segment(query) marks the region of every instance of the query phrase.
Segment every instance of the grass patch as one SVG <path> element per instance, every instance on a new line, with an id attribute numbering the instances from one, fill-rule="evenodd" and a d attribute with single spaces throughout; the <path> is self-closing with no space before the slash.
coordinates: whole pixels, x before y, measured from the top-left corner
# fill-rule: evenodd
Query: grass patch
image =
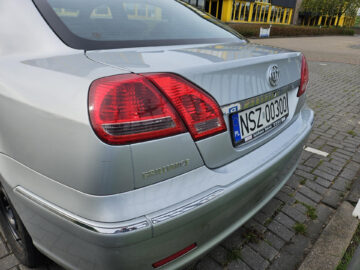
<path id="1" fill-rule="evenodd" d="M 248 242 L 254 243 L 258 243 L 259 241 L 264 239 L 264 238 L 263 234 L 256 230 L 256 229 L 252 227 L 250 228 L 246 228 L 242 235 L 242 236 L 245 240 L 245 243 L 250 243 Z"/>
<path id="2" fill-rule="evenodd" d="M 351 130 L 347 131 L 348 134 L 352 136 L 357 136 L 357 133 L 355 131 Z"/>
<path id="3" fill-rule="evenodd" d="M 311 220 L 315 220 L 317 219 L 317 215 L 316 210 L 315 208 L 302 202 L 301 203 L 307 210 L 306 209 L 306 214 Z"/>
<path id="4" fill-rule="evenodd" d="M 301 180 L 300 183 L 301 185 L 305 185 L 307 180 L 305 179 Z"/>
<path id="5" fill-rule="evenodd" d="M 351 241 L 349 246 L 346 251 L 341 261 L 337 267 L 336 270 L 346 270 L 348 265 L 350 262 L 353 256 L 355 251 L 360 244 L 360 225 L 359 225 Z"/>
<path id="6" fill-rule="evenodd" d="M 296 223 L 293 227 L 295 231 L 298 234 L 302 234 L 303 236 L 306 232 L 306 228 L 307 229 L 305 225 L 302 223 Z"/>
<path id="7" fill-rule="evenodd" d="M 265 228 L 266 227 L 272 222 L 273 218 L 271 217 L 269 218 L 267 218 L 264 223 Z"/>
<path id="8" fill-rule="evenodd" d="M 228 263 L 235 260 L 240 259 L 241 259 L 241 250 L 237 249 L 234 249 L 230 251 L 227 254 L 227 261 Z"/>

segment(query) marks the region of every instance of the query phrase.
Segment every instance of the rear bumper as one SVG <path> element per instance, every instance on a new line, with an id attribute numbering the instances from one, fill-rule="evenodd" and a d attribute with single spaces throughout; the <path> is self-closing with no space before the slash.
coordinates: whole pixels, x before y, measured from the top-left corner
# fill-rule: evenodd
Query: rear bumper
<path id="1" fill-rule="evenodd" d="M 59 186 L 57 194 L 50 190 L 54 183 L 50 180 L 46 182 L 49 194 L 54 194 L 54 201 L 49 197 L 45 198 L 28 187 L 18 185 L 13 190 L 11 197 L 35 244 L 42 252 L 63 266 L 70 269 L 152 269 L 152 264 L 194 243 L 198 247 L 167 265 L 167 269 L 176 269 L 198 257 L 228 236 L 257 212 L 277 193 L 290 177 L 295 169 L 304 145 L 311 130 L 314 116 L 310 109 L 304 106 L 295 122 L 277 137 L 245 156 L 227 165 L 215 170 L 203 167 L 173 179 L 125 194 L 99 197 L 78 193 L 63 193 Z M 80 210 L 87 202 L 87 208 L 82 214 Z M 138 213 L 133 218 L 129 213 Z M 62 197 L 63 201 L 58 200 Z"/>

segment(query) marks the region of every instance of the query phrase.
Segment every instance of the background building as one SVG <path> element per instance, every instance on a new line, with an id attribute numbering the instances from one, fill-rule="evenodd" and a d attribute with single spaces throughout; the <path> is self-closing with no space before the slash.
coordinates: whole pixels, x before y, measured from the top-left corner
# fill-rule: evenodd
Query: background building
<path id="1" fill-rule="evenodd" d="M 296 24 L 314 26 L 322 25 L 327 26 L 333 25 L 340 26 L 350 26 L 354 24 L 355 20 L 354 18 L 350 18 L 343 15 L 339 18 L 336 16 L 329 16 L 326 14 L 317 13 L 316 16 L 309 14 L 309 12 L 301 12 L 301 5 L 304 0 L 182 0 L 201 9 L 209 13 L 224 22 L 231 22 L 277 24 Z"/>
<path id="2" fill-rule="evenodd" d="M 258 23 L 285 24 L 291 24 L 292 22 L 293 14 L 296 7 L 297 0 L 231 0 L 184 0 L 187 2 L 202 9 L 221 20 L 225 22 L 235 22 Z"/>

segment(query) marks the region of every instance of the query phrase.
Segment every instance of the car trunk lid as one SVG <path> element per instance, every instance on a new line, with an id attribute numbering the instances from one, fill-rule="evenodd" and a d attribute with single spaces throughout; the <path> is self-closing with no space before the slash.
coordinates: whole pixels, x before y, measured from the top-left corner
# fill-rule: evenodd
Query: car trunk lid
<path id="1" fill-rule="evenodd" d="M 199 86 L 213 96 L 222 108 L 228 131 L 224 133 L 196 142 L 200 153 L 206 165 L 211 168 L 217 168 L 243 155 L 266 141 L 263 138 L 246 145 L 235 146 L 232 137 L 232 128 L 228 110 L 231 106 L 245 100 L 275 92 L 281 88 L 284 93 L 288 93 L 290 112 L 286 121 L 290 122 L 295 115 L 295 110 L 298 100 L 295 93 L 300 78 L 301 62 L 300 53 L 292 52 L 287 50 L 242 42 L 226 44 L 189 45 L 175 46 L 121 49 L 115 50 L 90 51 L 85 54 L 94 61 L 136 73 L 146 73 L 169 72 L 178 74 Z M 269 82 L 268 68 L 275 64 L 281 73 L 276 86 L 272 86 Z M 273 131 L 268 137 L 277 135 Z"/>

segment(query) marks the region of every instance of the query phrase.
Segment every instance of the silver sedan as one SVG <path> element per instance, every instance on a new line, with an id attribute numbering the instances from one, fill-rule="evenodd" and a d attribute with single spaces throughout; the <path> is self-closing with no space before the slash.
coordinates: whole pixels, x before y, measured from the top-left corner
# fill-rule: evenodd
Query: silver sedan
<path id="1" fill-rule="evenodd" d="M 8 241 L 19 260 L 27 266 L 35 266 L 43 254 L 68 269 L 178 269 L 193 261 L 228 236 L 260 210 L 285 184 L 294 171 L 312 126 L 314 115 L 305 102 L 309 74 L 306 60 L 301 53 L 251 44 L 240 35 L 210 16 L 178 0 L 0 0 L 0 221 Z"/>

